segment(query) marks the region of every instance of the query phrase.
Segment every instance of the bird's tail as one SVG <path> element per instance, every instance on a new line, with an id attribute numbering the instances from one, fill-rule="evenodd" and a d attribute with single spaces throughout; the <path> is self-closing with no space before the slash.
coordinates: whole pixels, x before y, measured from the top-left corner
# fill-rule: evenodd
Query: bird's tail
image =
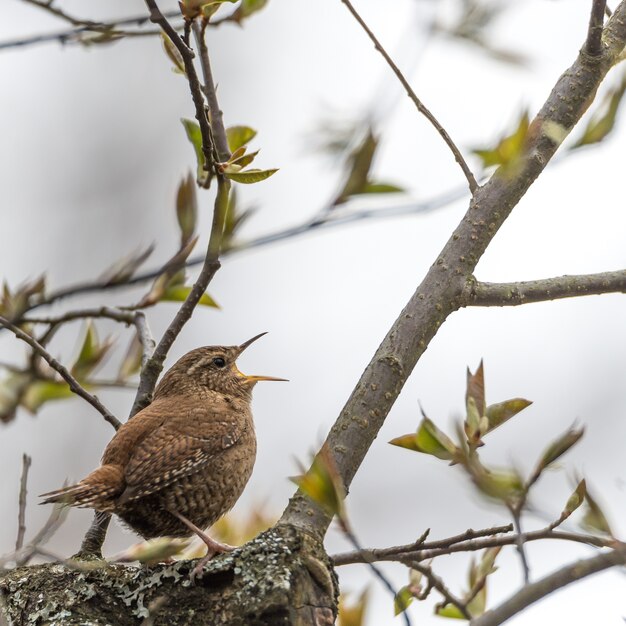
<path id="1" fill-rule="evenodd" d="M 79 483 L 39 495 L 45 499 L 40 504 L 59 503 L 69 506 L 93 508 L 99 511 L 111 511 L 114 506 L 114 499 L 123 492 L 125 485 L 122 466 L 117 465 L 104 465 L 95 470 Z"/>

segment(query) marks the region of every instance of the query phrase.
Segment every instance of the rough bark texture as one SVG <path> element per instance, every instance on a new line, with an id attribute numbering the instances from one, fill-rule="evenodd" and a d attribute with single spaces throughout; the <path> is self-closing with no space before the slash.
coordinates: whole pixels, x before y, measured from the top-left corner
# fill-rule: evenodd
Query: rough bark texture
<path id="1" fill-rule="evenodd" d="M 81 562 L 81 570 L 67 564 L 50 564 L 13 569 L 0 576 L 0 590 L 5 598 L 10 623 L 16 626 L 60 625 L 136 626 L 141 623 L 173 626 L 192 625 L 197 626 L 221 624 L 232 626 L 323 626 L 333 624 L 336 616 L 337 580 L 327 555 L 317 539 L 290 526 L 281 525 L 264 533 L 235 552 L 217 557 L 207 564 L 202 576 L 191 582 L 190 572 L 196 562 L 180 561 L 174 564 L 140 567 L 106 563 L 101 561 Z"/>

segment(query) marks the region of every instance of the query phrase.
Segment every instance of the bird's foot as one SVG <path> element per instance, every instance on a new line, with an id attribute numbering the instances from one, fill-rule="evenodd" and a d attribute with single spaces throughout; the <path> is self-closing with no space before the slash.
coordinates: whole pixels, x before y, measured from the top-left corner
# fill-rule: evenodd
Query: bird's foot
<path id="1" fill-rule="evenodd" d="M 170 512 L 184 524 L 204 542 L 207 547 L 207 554 L 201 558 L 192 571 L 191 576 L 192 583 L 196 578 L 202 572 L 205 565 L 218 554 L 222 553 L 231 552 L 237 547 L 217 541 L 208 536 L 205 532 L 184 516 L 176 511 L 170 509 Z"/>
<path id="2" fill-rule="evenodd" d="M 206 564 L 218 554 L 230 552 L 236 549 L 236 546 L 232 546 L 228 544 L 221 543 L 214 540 L 204 533 L 202 538 L 207 546 L 207 554 L 200 559 L 192 571 L 190 576 L 192 583 L 195 583 L 196 577 L 201 576 L 201 575 Z"/>

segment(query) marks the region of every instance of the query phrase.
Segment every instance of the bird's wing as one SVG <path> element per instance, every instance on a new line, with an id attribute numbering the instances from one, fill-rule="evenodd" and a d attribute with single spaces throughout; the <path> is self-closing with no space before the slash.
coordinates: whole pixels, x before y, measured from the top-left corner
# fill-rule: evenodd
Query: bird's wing
<path id="1" fill-rule="evenodd" d="M 209 407 L 186 407 L 183 400 L 175 409 L 176 417 L 166 420 L 156 429 L 142 440 L 133 452 L 125 469 L 126 490 L 119 498 L 118 505 L 156 492 L 170 485 L 182 476 L 192 474 L 202 467 L 213 457 L 236 444 L 245 430 L 243 424 L 228 419 L 222 406 L 218 402 Z"/>

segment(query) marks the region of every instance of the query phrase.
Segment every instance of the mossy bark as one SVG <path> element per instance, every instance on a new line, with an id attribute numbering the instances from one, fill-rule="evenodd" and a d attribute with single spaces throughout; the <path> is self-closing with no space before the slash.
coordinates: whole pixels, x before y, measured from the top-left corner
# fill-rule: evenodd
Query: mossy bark
<path id="1" fill-rule="evenodd" d="M 291 526 L 278 525 L 234 552 L 216 557 L 207 564 L 202 574 L 192 583 L 189 575 L 196 562 L 185 561 L 151 567 L 136 567 L 99 561 L 41 565 L 17 568 L 0 575 L 0 591 L 4 596 L 10 624 L 15 626 L 60 625 L 136 626 L 140 624 L 164 625 L 295 626 L 326 626 L 335 622 L 338 590 L 335 573 L 319 539 Z"/>

